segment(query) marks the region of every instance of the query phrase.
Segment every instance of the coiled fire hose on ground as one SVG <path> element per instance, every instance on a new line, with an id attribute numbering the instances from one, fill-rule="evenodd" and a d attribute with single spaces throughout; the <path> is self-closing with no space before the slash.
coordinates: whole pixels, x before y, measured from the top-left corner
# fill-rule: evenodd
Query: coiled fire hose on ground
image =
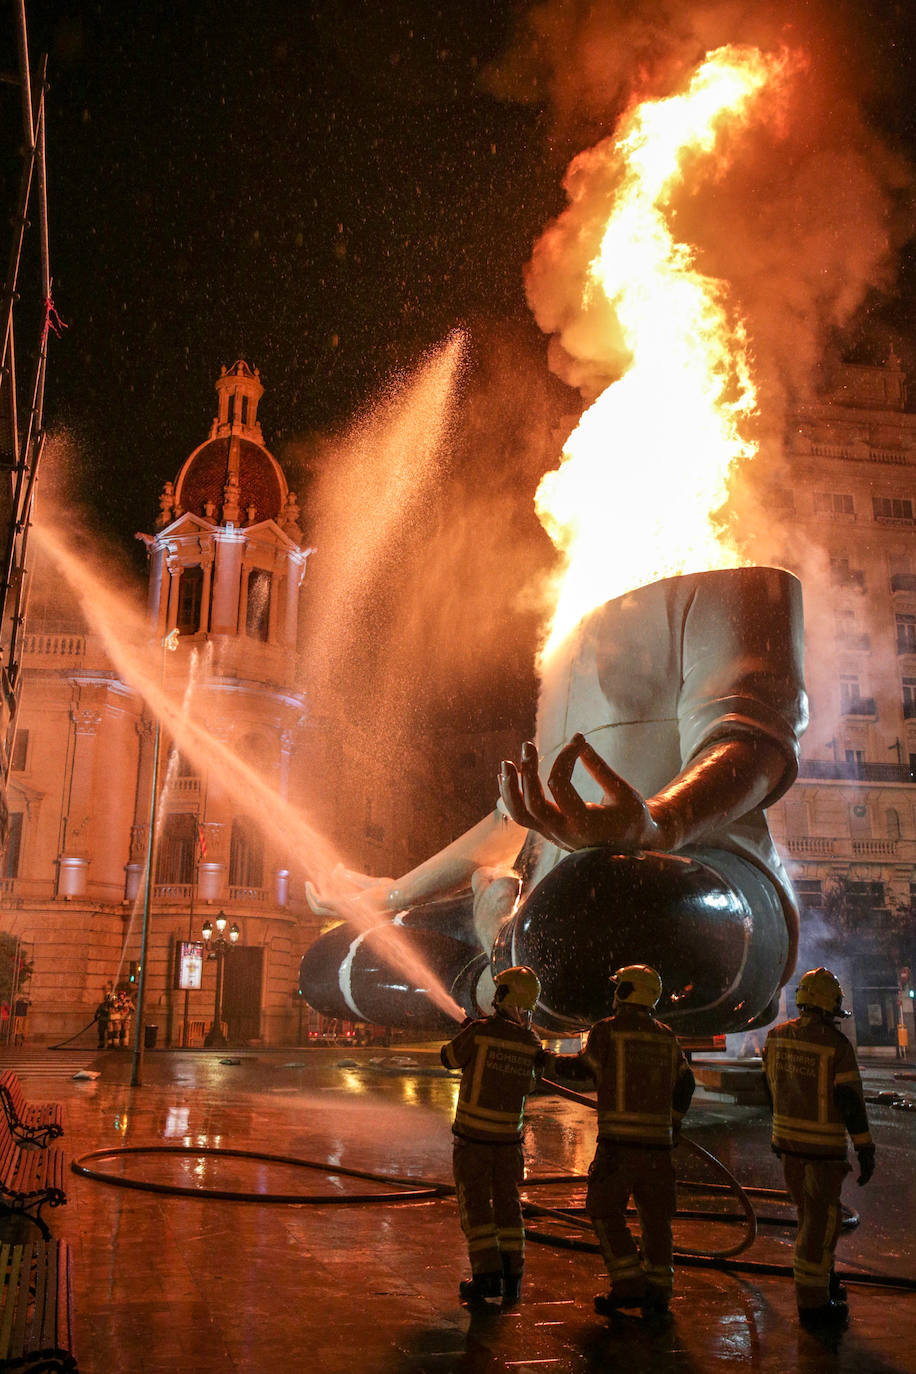
<path id="1" fill-rule="evenodd" d="M 78 1175 L 114 1186 L 175 1196 L 288 1205 L 386 1205 L 427 1201 L 455 1195 L 454 1184 L 348 1168 L 329 1161 L 218 1147 L 172 1145 L 118 1146 L 88 1152 L 71 1161 L 71 1170 Z M 95 1167 L 104 1161 L 142 1155 L 233 1158 L 307 1169 L 331 1176 L 363 1180 L 398 1192 L 316 1193 L 253 1192 L 196 1185 L 190 1186 L 132 1178 Z M 744 1214 L 745 1233 L 735 1245 L 722 1250 L 675 1250 L 679 1265 L 686 1267 L 713 1267 L 728 1272 L 791 1277 L 791 1265 L 735 1260 L 755 1241 L 759 1222 L 782 1225 L 790 1224 L 787 1218 L 758 1216 L 750 1199 L 754 1197 L 786 1203 L 789 1196 L 782 1190 L 742 1186 L 717 1158 L 682 1134 L 679 1146 L 700 1158 L 727 1180 L 724 1184 L 690 1184 L 694 1190 L 717 1194 L 734 1193 Z M 525 1197 L 522 1204 L 525 1217 L 552 1219 L 574 1229 L 593 1231 L 581 1208 L 548 1208 Z M 838 1275 L 843 1283 L 916 1292 L 916 1279 L 846 1270 Z M 598 1254 L 597 1242 L 559 1236 L 526 1225 L 526 1238 L 533 1243 Z M 588 1180 L 581 1174 L 529 1177 L 523 1184 L 523 1194 L 538 1186 L 562 1184 L 581 1185 Z M 595 1099 L 543 1079 L 541 1088 L 595 1109 Z M 735 1219 L 732 1213 L 678 1210 L 681 1217 L 727 1223 Z M 854 1228 L 860 1220 L 854 1211 L 844 1207 L 843 1229 Z"/>

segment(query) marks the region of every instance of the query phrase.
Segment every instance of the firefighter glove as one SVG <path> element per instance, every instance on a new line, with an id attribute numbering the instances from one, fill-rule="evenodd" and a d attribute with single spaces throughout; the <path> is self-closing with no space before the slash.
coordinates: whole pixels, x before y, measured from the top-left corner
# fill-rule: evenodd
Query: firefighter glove
<path id="1" fill-rule="evenodd" d="M 875 1146 L 863 1146 L 856 1150 L 860 1171 L 857 1181 L 860 1186 L 867 1184 L 874 1174 L 876 1153 Z"/>

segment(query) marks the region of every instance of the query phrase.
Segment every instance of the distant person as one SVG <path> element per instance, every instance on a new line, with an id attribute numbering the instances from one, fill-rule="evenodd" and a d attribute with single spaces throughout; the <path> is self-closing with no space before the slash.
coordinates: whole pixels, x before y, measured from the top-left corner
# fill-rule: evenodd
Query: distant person
<path id="1" fill-rule="evenodd" d="M 851 1138 L 859 1163 L 858 1185 L 867 1184 L 875 1170 L 875 1147 L 871 1138 L 858 1065 L 853 1047 L 833 1022 L 850 1014 L 842 1010 L 843 989 L 833 973 L 821 966 L 802 975 L 795 998 L 801 1015 L 771 1029 L 762 1056 L 773 1113 L 772 1147 L 782 1160 L 786 1186 L 799 1212 L 794 1264 L 794 1280 L 800 1322 L 807 1327 L 841 1329 L 848 1323 L 848 1306 L 833 1267 L 841 1220 L 840 1198 L 843 1181 L 850 1168 L 847 1158 L 847 1133 Z"/>
<path id="2" fill-rule="evenodd" d="M 25 1025 L 28 1012 L 31 1002 L 29 998 L 20 996 L 15 999 L 13 1007 L 13 1046 L 22 1046 L 24 1042 Z"/>
<path id="3" fill-rule="evenodd" d="M 540 981 L 529 967 L 513 967 L 495 976 L 494 1014 L 468 1022 L 440 1052 L 445 1067 L 463 1070 L 454 1122 L 453 1167 L 461 1225 L 466 1239 L 473 1277 L 459 1284 L 459 1300 L 472 1306 L 501 1298 L 506 1306 L 519 1302 L 524 1264 L 524 1228 L 519 1190 L 524 1170 L 522 1136 L 525 1102 L 548 1058 L 529 1022 L 540 992 Z"/>
<path id="4" fill-rule="evenodd" d="M 102 1000 L 98 1005 L 95 1011 L 94 1018 L 97 1028 L 97 1049 L 102 1050 L 108 1047 L 109 1021 L 112 1008 L 112 1002 L 110 993 L 106 993 Z"/>
<path id="5" fill-rule="evenodd" d="M 672 1031 L 651 1014 L 663 990 L 659 973 L 644 964 L 619 968 L 613 976 L 614 1014 L 594 1025 L 580 1054 L 554 1056 L 552 1066 L 558 1076 L 590 1080 L 597 1086 L 598 1134 L 596 1153 L 589 1172 L 586 1208 L 594 1226 L 611 1284 L 609 1293 L 596 1296 L 593 1304 L 600 1315 L 610 1315 L 618 1309 L 640 1307 L 646 1316 L 662 1316 L 668 1312 L 673 1284 L 672 1220 L 677 1207 L 672 1152 L 696 1082 Z M 631 1194 L 641 1223 L 642 1255 L 625 1221 L 626 1208 Z"/>

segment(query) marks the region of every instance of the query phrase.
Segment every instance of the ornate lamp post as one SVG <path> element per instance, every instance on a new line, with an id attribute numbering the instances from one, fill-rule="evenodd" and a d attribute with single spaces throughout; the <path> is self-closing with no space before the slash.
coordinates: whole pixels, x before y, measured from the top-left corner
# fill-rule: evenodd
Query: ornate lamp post
<path id="1" fill-rule="evenodd" d="M 207 948 L 217 960 L 216 986 L 213 1021 L 204 1041 L 205 1046 L 215 1048 L 225 1048 L 228 1042 L 222 1031 L 221 1019 L 223 976 L 223 963 L 226 955 L 238 941 L 240 933 L 238 926 L 233 922 L 228 932 L 228 940 L 224 934 L 228 920 L 222 909 L 215 918 L 216 936 L 211 947 L 214 925 L 208 918 L 202 925 L 202 935 Z"/>

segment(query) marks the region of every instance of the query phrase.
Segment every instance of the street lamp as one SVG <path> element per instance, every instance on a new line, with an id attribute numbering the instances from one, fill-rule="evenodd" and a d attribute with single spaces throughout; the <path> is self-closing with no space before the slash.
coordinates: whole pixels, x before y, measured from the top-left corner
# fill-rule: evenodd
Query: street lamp
<path id="1" fill-rule="evenodd" d="M 205 920 L 201 928 L 204 941 L 208 951 L 214 951 L 209 957 L 215 957 L 217 961 L 216 984 L 213 1021 L 211 1027 L 204 1040 L 205 1046 L 213 1048 L 225 1048 L 228 1042 L 223 1034 L 221 1022 L 223 975 L 223 962 L 226 955 L 238 941 L 240 934 L 238 926 L 233 922 L 228 932 L 228 940 L 224 934 L 228 920 L 222 909 L 215 918 L 216 936 L 211 947 L 210 943 L 213 936 L 214 924 L 209 919 Z"/>
<path id="2" fill-rule="evenodd" d="M 145 1042 L 144 1020 L 147 960 L 150 922 L 153 867 L 153 855 L 156 839 L 159 761 L 161 736 L 161 706 L 157 703 L 154 713 L 156 721 L 147 837 L 144 892 L 138 984 L 135 1011 L 135 1027 L 130 1086 L 142 1086 L 142 1073 Z M 179 644 L 179 632 L 175 627 L 161 641 L 161 659 L 159 689 L 161 694 L 164 688 L 167 651 L 177 651 Z M 172 574 L 169 568 L 170 588 Z"/>

